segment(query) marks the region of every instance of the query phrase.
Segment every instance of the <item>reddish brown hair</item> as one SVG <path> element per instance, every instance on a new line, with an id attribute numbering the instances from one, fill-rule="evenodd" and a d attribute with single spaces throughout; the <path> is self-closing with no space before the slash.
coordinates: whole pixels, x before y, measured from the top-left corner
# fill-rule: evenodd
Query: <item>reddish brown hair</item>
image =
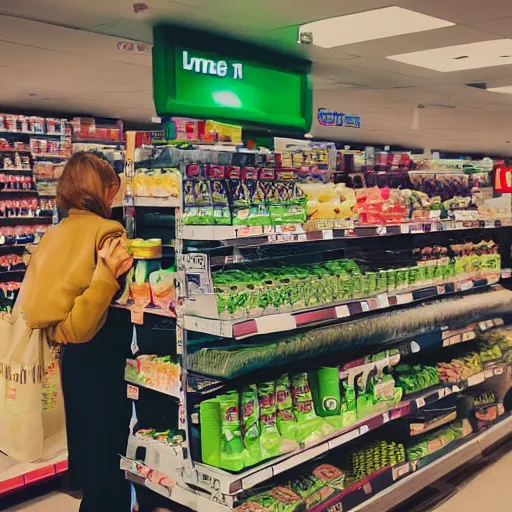
<path id="1" fill-rule="evenodd" d="M 89 211 L 105 218 L 110 217 L 111 209 L 105 199 L 107 190 L 120 185 L 120 179 L 108 161 L 102 159 L 90 152 L 81 151 L 72 155 L 66 164 L 57 184 L 57 205 L 68 212 L 71 208 Z"/>

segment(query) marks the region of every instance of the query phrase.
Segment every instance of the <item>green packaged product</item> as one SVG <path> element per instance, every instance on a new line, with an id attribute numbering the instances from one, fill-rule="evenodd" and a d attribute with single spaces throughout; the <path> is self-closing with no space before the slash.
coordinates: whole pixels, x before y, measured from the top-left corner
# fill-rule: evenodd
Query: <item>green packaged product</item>
<path id="1" fill-rule="evenodd" d="M 293 411 L 297 420 L 296 437 L 298 443 L 304 443 L 319 439 L 332 431 L 332 427 L 325 422 L 315 414 L 312 394 L 306 373 L 302 373 L 292 377 L 292 388 Z"/>
<path id="2" fill-rule="evenodd" d="M 346 381 L 343 381 L 343 391 L 341 412 L 342 420 L 342 425 L 344 428 L 356 422 L 357 421 L 356 402 L 356 393 L 354 387 L 350 386 Z"/>
<path id="3" fill-rule="evenodd" d="M 379 270 L 377 274 L 377 291 L 380 292 L 386 292 L 388 289 L 388 271 L 384 270 Z"/>
<path id="4" fill-rule="evenodd" d="M 418 285 L 419 283 L 419 267 L 411 267 L 410 269 L 409 267 L 408 278 L 408 286 L 410 287 L 414 287 Z"/>
<path id="5" fill-rule="evenodd" d="M 305 506 L 305 510 L 309 510 L 325 501 L 334 495 L 340 493 L 337 489 L 327 486 L 324 481 L 318 478 L 314 473 L 310 473 L 301 476 L 289 482 L 286 486 L 290 489 L 304 500 Z"/>
<path id="6" fill-rule="evenodd" d="M 395 286 L 397 290 L 406 289 L 408 286 L 408 279 L 409 269 L 407 268 L 399 268 L 401 269 L 396 269 L 395 274 Z"/>
<path id="7" fill-rule="evenodd" d="M 408 446 L 406 451 L 408 460 L 412 462 L 416 461 L 429 455 L 440 449 L 453 441 L 471 433 L 471 428 L 467 420 L 458 420 L 445 427 L 415 438 L 415 441 Z"/>
<path id="8" fill-rule="evenodd" d="M 427 279 L 427 274 L 426 265 L 419 265 L 416 267 L 416 280 L 418 284 L 424 284 L 424 283 Z"/>
<path id="9" fill-rule="evenodd" d="M 362 275 L 359 273 L 355 273 L 351 276 L 352 286 L 352 290 L 353 298 L 363 297 L 363 288 L 364 288 Z"/>
<path id="10" fill-rule="evenodd" d="M 377 273 L 375 272 L 369 271 L 365 273 L 365 275 L 367 283 L 367 291 L 368 295 L 374 295 L 377 291 L 378 287 L 377 282 Z"/>
<path id="11" fill-rule="evenodd" d="M 316 415 L 321 417 L 338 416 L 341 414 L 341 399 L 339 383 L 339 370 L 337 367 L 333 368 L 323 367 L 309 373 L 308 377 L 311 387 L 313 399 Z"/>
<path id="12" fill-rule="evenodd" d="M 249 388 L 243 391 L 241 397 L 243 435 L 245 450 L 245 466 L 251 466 L 256 464 L 261 460 L 260 437 L 259 412 L 259 405 L 257 391 L 257 387 L 252 384 Z"/>
<path id="13" fill-rule="evenodd" d="M 362 419 L 374 412 L 373 409 L 374 402 L 372 393 L 368 391 L 368 374 L 361 374 L 356 380 L 356 404 L 357 418 Z"/>
<path id="14" fill-rule="evenodd" d="M 396 289 L 396 270 L 394 269 L 391 269 L 387 270 L 387 281 L 388 291 L 392 291 Z"/>
<path id="15" fill-rule="evenodd" d="M 238 394 L 220 396 L 213 399 L 203 401 L 200 405 L 201 455 L 203 463 L 231 471 L 240 471 L 244 468 L 243 452 L 238 411 Z"/>
<path id="16" fill-rule="evenodd" d="M 283 451 L 282 450 L 283 439 L 279 433 L 277 426 L 276 390 L 274 381 L 260 384 L 257 389 L 258 395 L 260 418 L 260 448 L 262 460 L 280 455 Z"/>
<path id="17" fill-rule="evenodd" d="M 436 277 L 436 272 L 437 266 L 433 265 L 430 265 L 426 267 L 426 275 L 427 281 L 434 281 Z"/>
<path id="18" fill-rule="evenodd" d="M 219 397 L 222 434 L 220 463 L 226 468 L 233 462 L 237 464 L 243 460 L 244 453 L 240 427 L 239 404 L 239 394 L 234 392 Z"/>
<path id="19" fill-rule="evenodd" d="M 293 412 L 293 405 L 291 393 L 289 376 L 287 374 L 280 377 L 276 382 L 277 427 L 279 432 L 284 439 L 290 440 L 296 442 L 296 426 L 297 422 Z"/>

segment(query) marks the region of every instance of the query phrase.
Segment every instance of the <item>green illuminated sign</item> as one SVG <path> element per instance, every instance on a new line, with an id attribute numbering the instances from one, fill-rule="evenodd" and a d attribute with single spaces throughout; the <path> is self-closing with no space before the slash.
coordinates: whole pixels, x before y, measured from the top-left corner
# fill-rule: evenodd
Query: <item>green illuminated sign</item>
<path id="1" fill-rule="evenodd" d="M 155 27 L 153 56 L 154 99 L 158 116 L 181 116 L 213 119 L 245 125 L 266 126 L 304 132 L 310 130 L 312 110 L 311 91 L 309 72 L 310 62 L 275 53 L 254 45 L 185 29 L 166 26 Z"/>

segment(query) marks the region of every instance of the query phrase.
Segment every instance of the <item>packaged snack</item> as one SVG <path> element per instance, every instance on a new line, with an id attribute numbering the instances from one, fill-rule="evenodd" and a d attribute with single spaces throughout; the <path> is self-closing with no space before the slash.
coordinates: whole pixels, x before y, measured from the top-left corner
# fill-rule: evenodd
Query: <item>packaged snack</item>
<path id="1" fill-rule="evenodd" d="M 293 406 L 289 376 L 285 374 L 278 379 L 276 383 L 277 418 L 277 427 L 282 437 L 287 440 L 296 441 L 296 419 L 293 413 Z"/>
<path id="2" fill-rule="evenodd" d="M 339 371 L 338 367 L 332 368 L 323 367 L 309 373 L 308 378 L 311 385 L 312 392 L 316 415 L 322 417 L 340 416 L 341 412 L 341 400 L 339 378 Z"/>
<path id="3" fill-rule="evenodd" d="M 292 377 L 292 387 L 293 411 L 297 420 L 296 435 L 296 439 L 299 444 L 310 442 L 320 438 L 332 431 L 332 427 L 326 423 L 316 415 L 314 409 L 313 398 L 306 373 L 302 373 Z"/>
<path id="4" fill-rule="evenodd" d="M 243 433 L 243 437 L 245 449 L 245 467 L 251 466 L 262 460 L 260 445 L 259 403 L 257 389 L 256 385 L 252 385 L 242 392 L 241 399 L 241 404 Z"/>
<path id="5" fill-rule="evenodd" d="M 277 456 L 283 453 L 282 448 L 283 440 L 277 428 L 276 388 L 274 382 L 269 382 L 260 384 L 257 389 L 259 405 L 260 418 L 260 447 L 262 460 Z"/>
<path id="6" fill-rule="evenodd" d="M 219 397 L 219 409 L 221 417 L 221 427 L 222 433 L 220 451 L 220 462 L 223 467 L 229 468 L 230 466 L 237 467 L 243 463 L 244 453 L 244 449 L 241 436 L 239 410 L 239 397 L 237 393 L 223 395 Z"/>
<path id="7" fill-rule="evenodd" d="M 254 495 L 241 505 L 234 510 L 237 512 L 304 512 L 304 503 L 302 499 L 290 489 L 284 486 L 278 486 L 264 492 Z"/>

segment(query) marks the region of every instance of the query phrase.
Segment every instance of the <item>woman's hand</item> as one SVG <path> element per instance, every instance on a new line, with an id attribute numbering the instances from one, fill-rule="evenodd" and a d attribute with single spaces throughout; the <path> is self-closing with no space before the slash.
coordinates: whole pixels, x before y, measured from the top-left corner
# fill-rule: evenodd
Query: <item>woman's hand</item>
<path id="1" fill-rule="evenodd" d="M 113 275 L 117 278 L 130 270 L 133 264 L 133 259 L 126 248 L 126 240 L 121 237 L 113 238 L 106 240 L 102 248 L 98 253 L 99 257 L 103 259 L 108 268 L 112 271 Z"/>

